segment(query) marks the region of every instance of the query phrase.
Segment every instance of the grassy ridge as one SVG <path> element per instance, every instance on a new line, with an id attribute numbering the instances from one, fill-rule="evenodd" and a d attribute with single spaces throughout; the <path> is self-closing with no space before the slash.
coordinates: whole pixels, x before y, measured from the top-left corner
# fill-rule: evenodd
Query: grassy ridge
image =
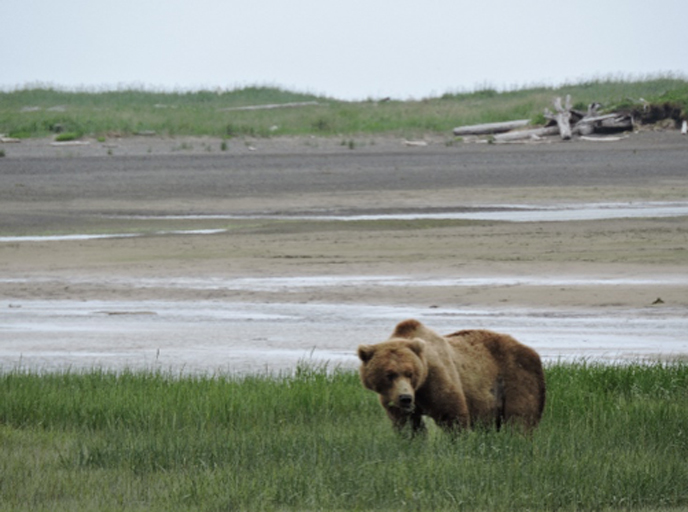
<path id="1" fill-rule="evenodd" d="M 659 509 L 688 506 L 688 365 L 680 363 L 622 366 L 587 364 L 554 364 L 547 367 L 548 401 L 544 422 L 531 438 L 505 432 L 471 432 L 454 441 L 436 429 L 425 440 L 402 440 L 393 433 L 373 394 L 364 390 L 353 372 L 331 372 L 301 366 L 293 376 L 205 377 L 178 377 L 161 373 L 111 373 L 102 371 L 37 375 L 11 371 L 0 376 L 0 510 L 338 510 L 596 510 Z"/>
<path id="2" fill-rule="evenodd" d="M 448 93 L 440 97 L 416 101 L 378 101 L 349 102 L 266 87 L 249 87 L 230 91 L 154 92 L 139 90 L 72 92 L 46 88 L 25 89 L 0 93 L 0 132 L 15 137 L 42 137 L 57 133 L 101 137 L 149 132 L 172 136 L 185 135 L 231 137 L 241 136 L 264 137 L 280 135 L 320 135 L 324 136 L 387 133 L 410 136 L 432 133 L 450 134 L 454 126 L 526 118 L 541 122 L 543 109 L 551 106 L 552 97 L 571 94 L 578 108 L 596 101 L 608 107 L 616 105 L 628 106 L 642 97 L 653 103 L 672 102 L 685 111 L 688 107 L 688 81 L 682 78 L 659 77 L 635 82 L 608 79 L 569 85 L 557 88 L 541 87 L 503 92 L 487 89 L 472 92 Z M 318 105 L 264 110 L 230 110 L 238 107 L 315 101 Z"/>

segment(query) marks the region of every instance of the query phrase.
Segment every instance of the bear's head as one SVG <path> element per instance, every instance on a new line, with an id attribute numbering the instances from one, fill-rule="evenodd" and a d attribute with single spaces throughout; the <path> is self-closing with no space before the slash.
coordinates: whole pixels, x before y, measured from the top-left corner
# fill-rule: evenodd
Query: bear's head
<path id="1" fill-rule="evenodd" d="M 360 371 L 361 381 L 365 387 L 379 394 L 381 403 L 386 407 L 395 407 L 410 413 L 415 408 L 415 393 L 424 382 L 427 376 L 427 367 L 424 354 L 425 342 L 420 339 L 392 339 L 385 342 L 373 345 L 359 345 L 358 350 L 358 355 L 361 361 Z"/>

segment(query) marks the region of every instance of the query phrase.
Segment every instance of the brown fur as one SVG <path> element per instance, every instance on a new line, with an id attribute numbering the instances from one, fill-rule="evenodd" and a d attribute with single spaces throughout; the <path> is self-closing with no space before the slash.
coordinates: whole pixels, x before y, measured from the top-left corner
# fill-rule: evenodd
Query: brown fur
<path id="1" fill-rule="evenodd" d="M 453 432 L 479 425 L 501 427 L 505 422 L 518 424 L 529 430 L 537 425 L 541 418 L 545 402 L 545 381 L 539 354 L 507 335 L 485 330 L 464 330 L 442 337 L 416 320 L 407 320 L 399 323 L 388 341 L 374 345 L 362 345 L 357 348 L 361 361 L 360 374 L 363 385 L 378 394 L 381 403 L 396 428 L 402 430 L 409 424 L 414 432 L 424 431 L 423 415 L 428 415 L 440 426 Z"/>

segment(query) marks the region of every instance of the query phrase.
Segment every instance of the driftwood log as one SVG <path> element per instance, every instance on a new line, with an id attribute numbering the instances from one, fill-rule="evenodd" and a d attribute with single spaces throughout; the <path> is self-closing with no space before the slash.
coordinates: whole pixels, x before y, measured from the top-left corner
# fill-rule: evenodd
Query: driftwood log
<path id="1" fill-rule="evenodd" d="M 503 122 L 463 126 L 454 128 L 453 132 L 455 136 L 480 135 L 489 135 L 507 132 L 516 129 L 524 127 L 529 124 L 529 119 L 521 120 Z"/>
<path id="2" fill-rule="evenodd" d="M 296 108 L 300 107 L 317 106 L 321 104 L 316 101 L 306 101 L 304 102 L 294 102 L 275 104 L 254 105 L 248 106 L 233 107 L 218 109 L 219 112 L 242 111 L 265 110 L 277 109 L 282 108 Z"/>
<path id="3" fill-rule="evenodd" d="M 496 142 L 509 142 L 527 139 L 536 140 L 543 137 L 559 134 L 559 126 L 551 126 L 549 127 L 542 127 L 533 129 L 513 131 L 495 135 L 493 140 Z"/>
<path id="4" fill-rule="evenodd" d="M 571 110 L 572 108 L 570 95 L 566 95 L 566 100 L 565 107 L 562 107 L 562 101 L 560 97 L 558 97 L 554 100 L 553 104 L 556 110 L 556 113 L 552 113 L 547 107 L 544 114 L 545 118 L 555 122 L 559 128 L 559 130 L 562 140 L 570 140 L 572 136 L 571 119 L 572 115 Z"/>
<path id="5" fill-rule="evenodd" d="M 594 131 L 594 119 L 599 117 L 598 109 L 602 106 L 596 102 L 589 105 L 586 113 L 584 114 L 574 111 L 580 117 L 575 127 L 575 133 L 582 135 L 591 135 Z"/>
<path id="6" fill-rule="evenodd" d="M 546 108 L 543 116 L 549 121 L 544 127 L 519 130 L 529 124 L 527 120 L 493 123 L 458 127 L 453 130 L 455 136 L 474 135 L 491 135 L 494 142 L 507 142 L 523 140 L 536 140 L 557 134 L 564 140 L 569 140 L 574 136 L 579 136 L 583 140 L 605 141 L 622 140 L 618 137 L 607 137 L 603 139 L 589 136 L 595 134 L 612 134 L 635 129 L 636 125 L 656 122 L 666 119 L 673 119 L 677 128 L 681 127 L 681 133 L 688 134 L 688 124 L 685 119 L 685 114 L 680 107 L 673 104 L 651 105 L 644 101 L 642 111 L 630 110 L 605 114 L 600 114 L 601 104 L 591 103 L 585 111 L 573 109 L 570 95 L 567 95 L 564 102 L 560 96 L 553 100 L 554 112 Z"/>
<path id="7" fill-rule="evenodd" d="M 633 129 L 633 120 L 631 116 L 621 114 L 617 114 L 595 123 L 595 127 L 594 131 L 597 133 L 608 133 L 629 130 Z"/>
<path id="8" fill-rule="evenodd" d="M 622 140 L 629 136 L 622 136 L 618 137 L 614 136 L 600 136 L 602 137 L 594 136 L 586 136 L 584 135 L 579 138 L 582 140 L 594 142 L 614 142 Z"/>
<path id="9" fill-rule="evenodd" d="M 547 109 L 545 109 L 545 117 L 550 120 L 557 123 L 560 129 L 561 138 L 565 140 L 569 140 L 573 134 L 577 135 L 586 136 L 595 133 L 615 133 L 633 129 L 633 119 L 631 115 L 622 113 L 615 113 L 600 115 L 599 112 L 600 104 L 596 103 L 590 104 L 585 115 L 581 112 L 571 109 L 571 103 L 570 96 L 566 97 L 566 105 L 563 109 L 561 103 L 561 98 L 556 98 L 553 103 L 558 114 L 553 114 Z M 566 127 L 566 119 L 568 118 L 569 125 Z"/>

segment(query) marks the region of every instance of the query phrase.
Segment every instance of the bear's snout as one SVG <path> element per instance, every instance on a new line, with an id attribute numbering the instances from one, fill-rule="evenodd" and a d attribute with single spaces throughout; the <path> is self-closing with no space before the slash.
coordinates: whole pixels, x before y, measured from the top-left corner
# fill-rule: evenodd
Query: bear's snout
<path id="1" fill-rule="evenodd" d="M 399 407 L 402 409 L 406 410 L 410 410 L 414 408 L 413 400 L 413 396 L 410 394 L 400 394 L 398 398 Z"/>

